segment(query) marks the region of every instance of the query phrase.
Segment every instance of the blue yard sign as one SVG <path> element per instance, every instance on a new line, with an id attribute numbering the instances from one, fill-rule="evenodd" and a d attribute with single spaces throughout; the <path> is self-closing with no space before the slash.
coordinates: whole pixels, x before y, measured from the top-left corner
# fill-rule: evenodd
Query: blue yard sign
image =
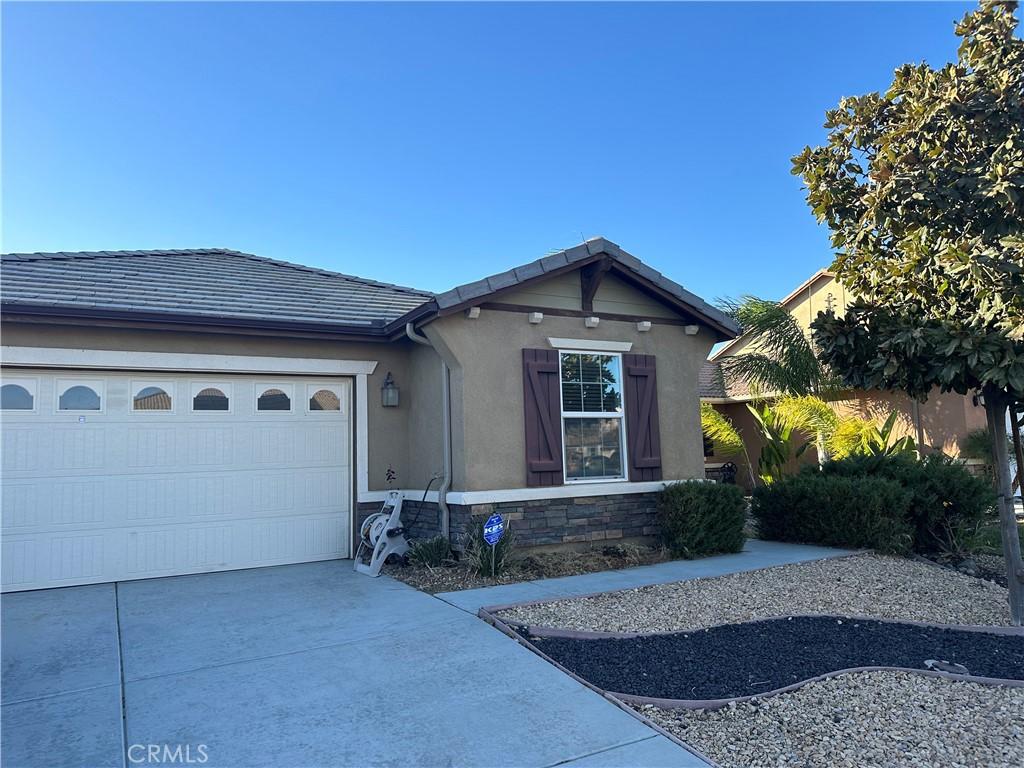
<path id="1" fill-rule="evenodd" d="M 489 546 L 494 547 L 499 541 L 505 530 L 505 523 L 500 514 L 495 513 L 486 520 L 483 527 L 483 538 Z"/>

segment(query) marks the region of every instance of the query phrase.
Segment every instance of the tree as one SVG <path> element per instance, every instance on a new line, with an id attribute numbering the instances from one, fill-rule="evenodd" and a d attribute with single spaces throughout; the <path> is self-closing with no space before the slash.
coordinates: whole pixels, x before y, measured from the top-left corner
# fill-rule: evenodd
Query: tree
<path id="1" fill-rule="evenodd" d="M 811 324 L 820 358 L 852 387 L 898 389 L 923 400 L 931 390 L 982 393 L 994 448 L 1003 542 L 1009 576 L 1012 621 L 1019 626 L 1024 620 L 1024 570 L 1013 511 L 1004 431 L 1007 408 L 1024 398 L 1024 41 L 1014 36 L 1016 2 L 984 2 L 955 26 L 961 40 L 957 62 L 935 69 L 924 63 L 899 67 L 889 91 L 841 100 L 838 109 L 827 112 L 828 143 L 793 157 L 793 172 L 803 178 L 812 213 L 829 227 L 836 256 L 833 271 L 858 298 L 840 318 L 828 311 Z"/>
<path id="2" fill-rule="evenodd" d="M 748 341 L 749 351 L 723 358 L 720 365 L 724 374 L 730 381 L 742 381 L 763 392 L 775 395 L 810 395 L 823 396 L 835 391 L 839 385 L 838 380 L 819 360 L 809 338 L 796 320 L 780 303 L 748 295 L 736 300 L 727 299 L 720 302 L 723 309 L 735 319 Z"/>
<path id="3" fill-rule="evenodd" d="M 819 464 L 828 459 L 827 438 L 834 426 L 835 416 L 822 398 L 837 391 L 842 383 L 819 359 L 805 331 L 781 303 L 747 295 L 738 300 L 722 300 L 722 308 L 734 318 L 748 340 L 749 351 L 723 358 L 720 364 L 724 376 L 731 382 L 742 382 L 758 393 L 783 396 L 778 414 L 789 427 L 814 434 Z M 759 427 L 763 439 L 770 440 L 770 434 Z"/>

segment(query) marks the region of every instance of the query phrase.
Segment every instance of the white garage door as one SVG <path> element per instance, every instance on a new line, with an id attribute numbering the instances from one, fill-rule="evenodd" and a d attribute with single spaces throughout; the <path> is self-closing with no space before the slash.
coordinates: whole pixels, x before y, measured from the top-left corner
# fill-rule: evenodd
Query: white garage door
<path id="1" fill-rule="evenodd" d="M 2 380 L 2 589 L 21 590 L 349 557 L 351 497 L 351 380 L 116 373 L 5 371 Z"/>

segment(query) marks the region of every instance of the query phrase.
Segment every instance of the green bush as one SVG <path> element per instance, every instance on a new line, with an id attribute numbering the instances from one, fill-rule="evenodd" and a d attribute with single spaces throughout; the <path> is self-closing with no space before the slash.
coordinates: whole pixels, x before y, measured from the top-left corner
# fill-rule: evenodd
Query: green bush
<path id="1" fill-rule="evenodd" d="M 745 503 L 742 491 L 734 485 L 690 481 L 670 484 L 658 496 L 657 509 L 663 543 L 675 557 L 690 558 L 719 553 L 738 552 L 744 546 Z"/>
<path id="2" fill-rule="evenodd" d="M 412 543 L 408 557 L 413 564 L 429 567 L 441 567 L 451 561 L 451 549 L 449 540 L 443 534 L 425 540 Z"/>
<path id="3" fill-rule="evenodd" d="M 913 551 L 924 554 L 940 553 L 961 555 L 978 529 L 993 514 L 996 498 L 993 488 L 985 479 L 971 474 L 963 465 L 941 454 L 932 454 L 920 460 L 905 456 L 857 456 L 826 463 L 822 469 L 823 475 L 853 478 L 883 478 L 896 482 L 911 494 L 907 516 L 913 528 Z"/>
<path id="4" fill-rule="evenodd" d="M 471 569 L 479 575 L 495 577 L 504 572 L 514 559 L 516 544 L 516 536 L 509 520 L 505 521 L 505 532 L 493 548 L 483 538 L 483 526 L 487 519 L 484 515 L 470 518 L 463 536 L 464 558 Z"/>
<path id="5" fill-rule="evenodd" d="M 882 478 L 850 477 L 822 474 L 814 467 L 812 472 L 803 473 L 754 490 L 752 510 L 761 537 L 766 539 L 856 548 L 871 548 L 884 553 L 906 553 L 912 548 L 913 530 L 908 518 L 911 494 L 894 481 Z"/>

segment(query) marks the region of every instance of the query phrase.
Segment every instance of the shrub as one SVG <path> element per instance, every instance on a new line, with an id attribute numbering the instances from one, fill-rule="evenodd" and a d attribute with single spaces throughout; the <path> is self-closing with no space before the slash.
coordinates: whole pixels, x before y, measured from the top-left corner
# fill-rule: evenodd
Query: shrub
<path id="1" fill-rule="evenodd" d="M 993 442 L 988 428 L 980 428 L 967 433 L 959 442 L 960 453 L 964 458 L 984 460 L 988 464 L 993 464 Z M 1007 452 L 1012 456 L 1014 448 L 1011 437 L 1006 434 Z"/>
<path id="2" fill-rule="evenodd" d="M 451 549 L 449 540 L 443 534 L 425 540 L 412 543 L 408 557 L 411 563 L 428 567 L 441 567 L 451 560 Z"/>
<path id="3" fill-rule="evenodd" d="M 463 538 L 465 560 L 471 569 L 479 575 L 495 577 L 504 572 L 513 561 L 516 544 L 514 531 L 509 520 L 505 521 L 505 532 L 493 548 L 483 538 L 483 527 L 487 517 L 483 516 L 470 517 Z"/>
<path id="4" fill-rule="evenodd" d="M 858 548 L 871 548 L 884 553 L 905 553 L 911 549 L 914 531 L 907 517 L 911 494 L 894 481 L 882 478 L 850 477 L 821 474 L 813 467 L 811 472 L 806 472 L 754 490 L 752 509 L 761 536 L 766 539 Z"/>
<path id="5" fill-rule="evenodd" d="M 996 499 L 994 491 L 985 479 L 971 474 L 963 465 L 941 454 L 933 454 L 919 460 L 909 456 L 854 456 L 839 461 L 827 462 L 822 469 L 823 475 L 853 478 L 884 478 L 897 483 L 911 494 L 908 510 L 908 519 L 913 529 L 913 550 L 921 554 L 943 553 L 958 556 L 965 551 L 977 530 L 991 515 Z"/>
<path id="6" fill-rule="evenodd" d="M 659 494 L 657 507 L 663 543 L 674 556 L 688 559 L 710 554 L 740 551 L 744 545 L 745 503 L 742 492 L 737 486 L 704 482 L 681 482 L 669 485 Z"/>

